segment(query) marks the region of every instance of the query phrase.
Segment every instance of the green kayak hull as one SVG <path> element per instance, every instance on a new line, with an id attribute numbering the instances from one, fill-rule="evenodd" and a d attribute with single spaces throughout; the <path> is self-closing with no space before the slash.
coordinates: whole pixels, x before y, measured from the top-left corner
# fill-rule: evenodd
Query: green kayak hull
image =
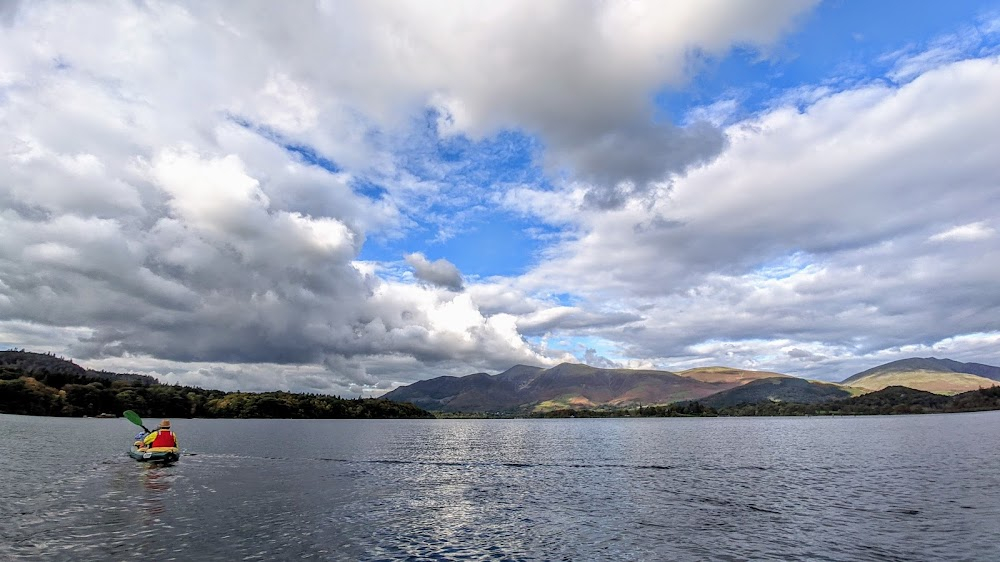
<path id="1" fill-rule="evenodd" d="M 134 448 L 127 453 L 132 458 L 140 462 L 150 462 L 169 463 L 179 461 L 180 452 L 175 448 L 170 448 L 171 450 L 148 451 L 135 449 Z"/>

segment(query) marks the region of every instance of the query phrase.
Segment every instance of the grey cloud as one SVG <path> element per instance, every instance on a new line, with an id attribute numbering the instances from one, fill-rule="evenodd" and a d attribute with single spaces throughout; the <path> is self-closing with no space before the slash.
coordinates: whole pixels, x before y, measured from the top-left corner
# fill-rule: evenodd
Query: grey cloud
<path id="1" fill-rule="evenodd" d="M 558 307 L 556 308 L 546 308 L 531 314 L 520 317 L 517 322 L 518 330 L 525 335 L 540 335 L 548 332 L 617 327 L 640 321 L 644 318 L 638 314 L 627 312 L 593 312 L 573 307 Z"/>
<path id="2" fill-rule="evenodd" d="M 721 152 L 725 146 L 725 138 L 722 131 L 706 123 L 700 123 L 682 129 L 671 125 L 647 125 L 606 133 L 586 144 L 559 143 L 566 148 L 552 152 L 551 159 L 569 163 L 581 178 L 593 185 L 586 195 L 586 203 L 597 208 L 618 208 L 631 198 L 647 194 L 649 183 L 685 171 L 692 166 L 706 162 Z"/>
<path id="3" fill-rule="evenodd" d="M 0 2 L 0 24 L 9 26 L 13 24 L 20 8 L 23 0 L 5 0 L 4 2 Z"/>
<path id="4" fill-rule="evenodd" d="M 887 350 L 900 349 L 892 358 L 906 357 L 906 347 L 921 346 L 924 350 L 959 335 L 1000 332 L 1000 296 L 989 287 L 1000 271 L 994 263 L 996 250 L 988 250 L 981 261 L 966 255 L 917 255 L 910 259 L 913 265 L 900 268 L 900 258 L 883 255 L 863 255 L 862 251 L 840 256 L 817 272 L 804 271 L 782 280 L 763 282 L 750 276 L 716 277 L 683 296 L 667 297 L 645 312 L 644 329 L 617 334 L 609 330 L 598 333 L 612 341 L 622 341 L 636 357 L 682 357 L 693 353 L 726 354 L 721 347 L 702 348 L 709 342 L 732 342 L 735 355 L 724 355 L 728 361 L 767 361 L 758 367 L 834 380 L 854 367 L 873 367 Z M 980 347 L 978 356 L 961 346 L 955 346 L 955 353 L 963 353 L 966 360 L 1000 363 L 996 349 Z M 913 248 L 923 247 L 914 241 Z"/>
<path id="5" fill-rule="evenodd" d="M 354 360 L 350 360 L 334 355 L 328 355 L 323 362 L 326 367 L 332 372 L 337 373 L 342 379 L 347 381 L 356 385 L 373 385 L 379 381 L 367 372 L 366 368 L 361 362 Z"/>
<path id="6" fill-rule="evenodd" d="M 622 368 L 622 365 L 603 356 L 598 354 L 596 350 L 592 348 L 587 348 L 584 354 L 584 363 L 587 365 L 600 368 L 615 369 Z"/>
<path id="7" fill-rule="evenodd" d="M 638 222 L 632 226 L 635 233 L 641 235 L 656 230 L 676 228 L 684 226 L 684 222 L 677 220 L 670 220 L 666 219 L 661 215 L 656 215 L 650 219 Z"/>
<path id="8" fill-rule="evenodd" d="M 461 291 L 465 288 L 461 273 L 455 265 L 442 258 L 431 262 L 420 252 L 405 255 L 406 262 L 413 268 L 415 276 L 418 280 L 455 291 Z"/>
<path id="9" fill-rule="evenodd" d="M 804 361 L 819 361 L 827 358 L 825 356 L 796 348 L 794 348 L 786 352 L 789 357 Z"/>

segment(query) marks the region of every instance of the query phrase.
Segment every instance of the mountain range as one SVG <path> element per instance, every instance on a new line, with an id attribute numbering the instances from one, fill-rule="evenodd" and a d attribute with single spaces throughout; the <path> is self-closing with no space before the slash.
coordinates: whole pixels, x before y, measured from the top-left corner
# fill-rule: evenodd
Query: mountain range
<path id="1" fill-rule="evenodd" d="M 931 357 L 899 360 L 857 373 L 839 383 L 813 381 L 774 372 L 746 370 L 728 367 L 706 367 L 675 372 L 654 370 L 605 369 L 579 364 L 564 363 L 548 369 L 519 365 L 495 375 L 480 373 L 460 377 L 444 376 L 417 382 L 391 391 L 384 398 L 412 403 L 424 409 L 443 412 L 542 412 L 560 409 L 618 408 L 695 401 L 716 407 L 765 402 L 819 403 L 858 395 L 892 386 L 900 386 L 947 395 L 1000 385 L 1000 367 Z"/>
<path id="2" fill-rule="evenodd" d="M 898 360 L 857 373 L 838 383 L 813 381 L 774 372 L 722 367 L 704 367 L 679 371 L 608 369 L 566 363 L 547 369 L 520 364 L 496 375 L 478 373 L 461 377 L 444 376 L 418 382 L 390 391 L 382 398 L 402 402 L 410 402 L 427 410 L 443 412 L 490 413 L 527 413 L 571 409 L 624 408 L 698 401 L 703 405 L 718 408 L 767 402 L 810 404 L 822 403 L 898 386 L 945 395 L 950 395 L 1000 385 L 1000 367 L 931 357 Z M 0 352 L 0 379 L 42 373 L 92 378 L 142 385 L 158 385 L 157 379 L 146 375 L 111 373 L 86 369 L 68 360 L 49 354 L 10 350 Z"/>

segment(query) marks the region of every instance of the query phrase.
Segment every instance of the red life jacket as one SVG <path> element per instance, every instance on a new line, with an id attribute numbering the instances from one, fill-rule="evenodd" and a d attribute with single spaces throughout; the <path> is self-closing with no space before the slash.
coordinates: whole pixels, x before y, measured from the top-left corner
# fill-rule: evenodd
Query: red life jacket
<path id="1" fill-rule="evenodd" d="M 174 436 L 170 430 L 160 429 L 156 431 L 156 436 L 149 447 L 176 447 L 176 441 Z"/>

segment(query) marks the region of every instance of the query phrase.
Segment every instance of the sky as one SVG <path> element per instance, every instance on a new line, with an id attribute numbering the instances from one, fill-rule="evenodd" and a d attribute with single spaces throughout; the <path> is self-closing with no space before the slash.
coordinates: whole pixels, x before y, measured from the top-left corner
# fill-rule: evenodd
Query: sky
<path id="1" fill-rule="evenodd" d="M 933 356 L 1000 366 L 1000 1 L 962 2 L 762 0 L 650 1 L 306 1 L 294 3 L 132 0 L 91 2 L 0 1 L 0 347 L 51 352 L 93 369 L 150 374 L 165 382 L 229 390 L 285 390 L 368 397 L 426 378 L 575 362 L 597 366 L 678 370 L 714 364 L 834 381 L 897 358 Z"/>

